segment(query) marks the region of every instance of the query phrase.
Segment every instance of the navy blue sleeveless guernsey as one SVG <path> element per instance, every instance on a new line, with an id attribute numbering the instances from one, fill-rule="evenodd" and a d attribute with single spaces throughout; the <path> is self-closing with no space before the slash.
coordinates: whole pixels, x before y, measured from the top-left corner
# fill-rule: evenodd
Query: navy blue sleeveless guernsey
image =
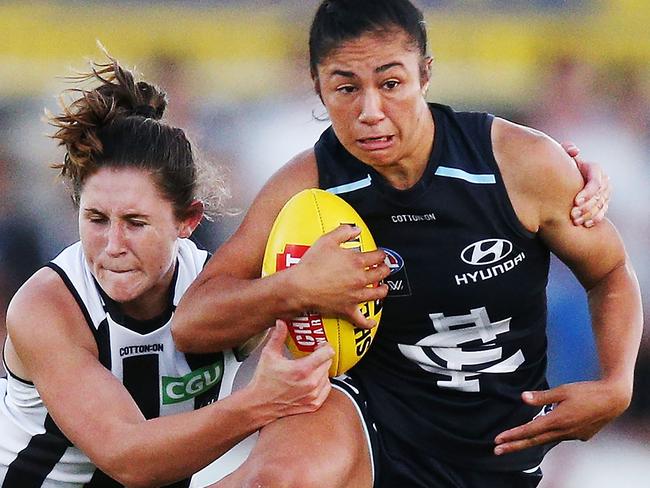
<path id="1" fill-rule="evenodd" d="M 521 391 L 546 388 L 546 288 L 550 253 L 537 236 L 525 229 L 516 217 L 493 155 L 490 135 L 493 116 L 483 113 L 460 113 L 442 105 L 430 104 L 436 128 L 433 149 L 424 175 L 410 190 L 399 190 L 390 186 L 377 172 L 345 151 L 330 126 L 315 145 L 320 187 L 341 196 L 357 210 L 369 227 L 378 245 L 385 250 L 392 273 L 386 281 L 390 289 L 374 345 L 361 362 L 350 373 L 364 392 L 385 451 L 393 462 L 426 466 L 431 457 L 470 469 L 497 471 L 525 470 L 538 466 L 547 448 L 537 448 L 499 457 L 493 455 L 495 435 L 505 430 L 525 423 L 544 412 L 521 403 Z"/>

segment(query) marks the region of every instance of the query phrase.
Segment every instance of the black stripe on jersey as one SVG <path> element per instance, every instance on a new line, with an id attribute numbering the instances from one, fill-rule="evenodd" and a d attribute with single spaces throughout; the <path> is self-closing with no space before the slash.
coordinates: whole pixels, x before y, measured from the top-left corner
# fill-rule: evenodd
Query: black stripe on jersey
<path id="1" fill-rule="evenodd" d="M 62 433 L 48 413 L 45 420 L 45 433 L 33 436 L 28 444 L 9 465 L 2 488 L 40 488 L 47 476 L 62 457 L 67 449 L 72 445 Z"/>
<path id="2" fill-rule="evenodd" d="M 95 338 L 98 350 L 98 358 L 101 364 L 110 371 L 112 368 L 112 361 L 110 343 L 110 328 L 106 317 L 99 325 L 96 332 Z"/>
<path id="3" fill-rule="evenodd" d="M 145 354 L 136 356 L 126 357 L 122 359 L 123 367 L 123 383 L 125 387 L 129 392 L 140 409 L 146 419 L 156 418 L 160 416 L 159 369 L 159 354 Z"/>
<path id="4" fill-rule="evenodd" d="M 84 303 L 73 284 L 67 275 L 64 270 L 54 263 L 49 261 L 45 266 L 55 271 L 61 278 L 64 282 L 66 286 L 75 299 L 85 318 L 94 336 L 96 332 L 93 321 Z"/>
<path id="5" fill-rule="evenodd" d="M 106 318 L 101 322 L 97 328 L 96 328 L 85 304 L 79 295 L 76 289 L 64 270 L 52 262 L 45 266 L 54 270 L 61 278 L 79 306 L 94 337 L 98 348 L 98 358 L 101 364 L 105 366 L 108 370 L 111 370 L 111 362 L 109 329 Z"/>
<path id="6" fill-rule="evenodd" d="M 174 483 L 170 485 L 166 485 L 166 486 L 162 488 L 189 488 L 191 479 L 187 478 L 189 479 L 182 480 L 178 482 Z"/>
<path id="7" fill-rule="evenodd" d="M 94 472 L 90 481 L 84 485 L 84 488 L 123 488 L 123 485 L 111 478 L 102 471 L 98 469 Z"/>
<path id="8" fill-rule="evenodd" d="M 201 354 L 196 354 L 186 353 L 185 357 L 188 364 L 193 371 L 206 366 L 219 362 L 222 372 L 224 368 L 224 356 L 222 352 L 217 353 Z M 221 380 L 213 385 L 207 390 L 195 397 L 194 402 L 194 408 L 195 410 L 212 403 L 218 400 L 221 386 L 223 378 Z"/>

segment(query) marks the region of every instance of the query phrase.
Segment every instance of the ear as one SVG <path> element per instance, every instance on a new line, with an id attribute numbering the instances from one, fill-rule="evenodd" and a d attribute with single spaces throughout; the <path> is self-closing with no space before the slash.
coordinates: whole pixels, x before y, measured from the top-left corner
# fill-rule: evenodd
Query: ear
<path id="1" fill-rule="evenodd" d="M 423 61 L 421 67 L 421 92 L 423 96 L 426 96 L 430 83 L 431 77 L 431 72 L 433 60 L 432 56 L 427 56 Z"/>
<path id="2" fill-rule="evenodd" d="M 317 94 L 321 102 L 322 103 L 323 103 L 323 99 L 322 97 L 320 84 L 319 77 L 316 75 L 312 73 L 312 81 L 315 93 Z"/>
<path id="3" fill-rule="evenodd" d="M 204 215 L 204 203 L 198 200 L 193 200 L 186 212 L 186 216 L 181 221 L 179 227 L 179 232 L 178 234 L 180 238 L 189 238 L 201 221 Z"/>

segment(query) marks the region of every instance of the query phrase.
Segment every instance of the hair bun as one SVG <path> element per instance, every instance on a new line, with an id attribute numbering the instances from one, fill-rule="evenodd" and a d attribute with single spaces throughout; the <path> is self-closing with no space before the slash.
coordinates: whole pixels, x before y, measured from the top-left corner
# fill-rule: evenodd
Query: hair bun
<path id="1" fill-rule="evenodd" d="M 133 113 L 135 115 L 139 115 L 148 118 L 159 119 L 158 110 L 150 105 L 140 105 L 135 107 Z"/>

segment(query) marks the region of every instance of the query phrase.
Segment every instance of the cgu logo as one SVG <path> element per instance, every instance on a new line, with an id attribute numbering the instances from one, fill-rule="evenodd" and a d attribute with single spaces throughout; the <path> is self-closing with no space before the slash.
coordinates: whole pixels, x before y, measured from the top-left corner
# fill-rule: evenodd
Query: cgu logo
<path id="1" fill-rule="evenodd" d="M 461 253 L 461 258 L 465 263 L 478 266 L 493 264 L 506 258 L 513 251 L 513 246 L 511 242 L 503 239 L 492 238 L 479 241 L 467 246 Z"/>
<path id="2" fill-rule="evenodd" d="M 215 385 L 220 382 L 223 374 L 223 358 L 221 361 L 213 364 L 193 371 L 181 377 L 176 377 L 162 376 L 162 392 L 163 404 L 172 404 L 182 402 L 193 398 L 208 390 Z"/>

